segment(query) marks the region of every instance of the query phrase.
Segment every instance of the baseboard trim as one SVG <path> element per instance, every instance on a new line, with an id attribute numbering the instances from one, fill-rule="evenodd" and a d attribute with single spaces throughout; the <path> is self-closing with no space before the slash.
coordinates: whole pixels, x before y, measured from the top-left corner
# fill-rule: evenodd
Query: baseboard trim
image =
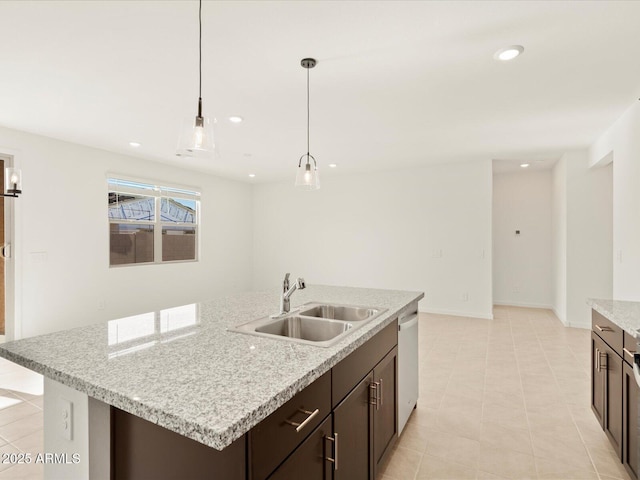
<path id="1" fill-rule="evenodd" d="M 423 309 L 421 307 L 420 312 L 435 314 L 456 316 L 472 318 L 484 319 L 493 320 L 493 314 L 485 315 L 487 314 L 480 314 L 472 312 L 465 312 L 448 310 L 438 309 L 433 309 L 429 308 Z"/>
<path id="2" fill-rule="evenodd" d="M 565 320 L 567 319 L 562 318 L 562 317 L 556 309 L 557 308 L 551 308 L 554 314 L 560 321 L 565 327 L 572 326 Z"/>
<path id="3" fill-rule="evenodd" d="M 502 302 L 494 301 L 492 304 L 502 306 L 509 306 L 529 308 L 535 308 L 553 310 L 553 305 L 541 304 L 524 303 L 514 302 Z"/>

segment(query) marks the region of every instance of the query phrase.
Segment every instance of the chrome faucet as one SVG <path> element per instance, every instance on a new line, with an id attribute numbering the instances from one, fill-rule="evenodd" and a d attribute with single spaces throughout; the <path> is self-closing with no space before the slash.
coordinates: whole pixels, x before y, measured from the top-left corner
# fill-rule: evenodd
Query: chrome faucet
<path id="1" fill-rule="evenodd" d="M 280 310 L 279 314 L 272 316 L 276 317 L 284 315 L 290 312 L 290 298 L 293 293 L 297 290 L 301 290 L 306 288 L 305 282 L 303 278 L 297 278 L 294 284 L 290 287 L 289 279 L 290 273 L 286 273 L 283 283 L 283 287 L 282 294 L 280 297 Z"/>

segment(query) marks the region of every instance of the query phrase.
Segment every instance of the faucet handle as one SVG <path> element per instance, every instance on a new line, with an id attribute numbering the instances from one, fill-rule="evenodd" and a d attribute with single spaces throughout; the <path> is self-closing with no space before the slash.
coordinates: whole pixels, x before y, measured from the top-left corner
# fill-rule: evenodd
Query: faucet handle
<path id="1" fill-rule="evenodd" d="M 304 278 L 300 277 L 297 279 L 297 283 L 298 289 L 305 289 L 306 287 L 305 281 Z"/>

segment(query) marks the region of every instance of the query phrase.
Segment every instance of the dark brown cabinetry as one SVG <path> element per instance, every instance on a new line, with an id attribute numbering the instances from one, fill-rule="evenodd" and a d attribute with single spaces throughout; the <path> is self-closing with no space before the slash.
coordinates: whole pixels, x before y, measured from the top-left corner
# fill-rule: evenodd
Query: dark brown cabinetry
<path id="1" fill-rule="evenodd" d="M 606 433 L 614 449 L 621 459 L 632 478 L 637 479 L 638 463 L 638 406 L 637 402 L 639 388 L 635 380 L 632 367 L 633 355 L 636 348 L 636 340 L 615 324 L 594 310 L 592 316 L 591 352 L 592 360 L 591 404 L 592 410 Z"/>
<path id="2" fill-rule="evenodd" d="M 397 440 L 397 348 L 395 348 L 373 369 L 373 379 L 375 387 L 376 396 L 374 404 L 373 417 L 374 433 L 374 459 L 376 467 L 376 473 L 391 445 Z"/>
<path id="3" fill-rule="evenodd" d="M 162 480 L 171 478 L 261 480 L 374 480 L 380 464 L 391 450 L 397 438 L 397 320 L 383 329 L 257 425 L 247 434 L 222 451 L 217 451 L 204 445 L 112 407 L 112 437 L 115 451 L 112 460 L 113 478 L 117 480 L 151 478 Z"/>
<path id="4" fill-rule="evenodd" d="M 329 415 L 322 423 L 287 459 L 269 478 L 275 480 L 309 479 L 328 480 L 332 479 L 334 443 L 332 428 L 332 419 Z"/>
<path id="5" fill-rule="evenodd" d="M 372 449 L 371 442 L 373 438 L 372 431 L 372 398 L 371 387 L 373 383 L 373 372 L 366 376 L 334 410 L 334 429 L 338 436 L 338 467 L 334 475 L 334 480 L 368 479 L 373 477 L 373 465 L 371 453 Z"/>

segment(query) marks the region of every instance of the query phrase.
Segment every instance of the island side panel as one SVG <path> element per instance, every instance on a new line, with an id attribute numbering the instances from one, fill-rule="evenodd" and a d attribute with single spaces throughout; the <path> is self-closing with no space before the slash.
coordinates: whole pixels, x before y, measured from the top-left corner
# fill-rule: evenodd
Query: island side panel
<path id="1" fill-rule="evenodd" d="M 44 470 L 45 479 L 85 480 L 90 478 L 89 467 L 89 404 L 87 395 L 53 380 L 44 377 L 44 454 L 55 454 L 55 458 L 45 459 Z M 69 416 L 64 417 L 64 412 L 71 405 Z"/>

